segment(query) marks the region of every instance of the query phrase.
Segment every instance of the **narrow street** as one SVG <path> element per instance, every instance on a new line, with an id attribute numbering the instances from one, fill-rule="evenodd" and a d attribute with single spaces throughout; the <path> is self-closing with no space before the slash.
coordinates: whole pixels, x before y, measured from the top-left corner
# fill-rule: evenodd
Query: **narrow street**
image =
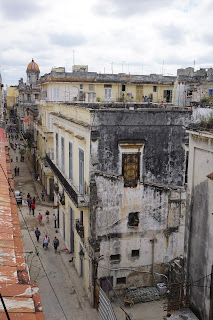
<path id="1" fill-rule="evenodd" d="M 92 320 L 99 319 L 97 311 L 90 307 L 86 294 L 82 287 L 81 280 L 78 276 L 71 261 L 72 256 L 67 250 L 60 234 L 55 231 L 54 227 L 52 203 L 45 201 L 41 201 L 41 197 L 42 185 L 34 179 L 33 172 L 25 154 L 25 162 L 20 162 L 19 148 L 15 152 L 11 147 L 10 154 L 12 160 L 11 165 L 12 172 L 14 175 L 14 168 L 19 166 L 19 176 L 14 177 L 15 190 L 22 191 L 23 204 L 19 206 L 19 214 L 20 226 L 22 234 L 24 249 L 32 283 L 37 283 L 39 288 L 44 315 L 45 320 L 51 320 L 76 319 L 81 320 L 85 319 Z M 29 210 L 26 202 L 28 191 L 32 198 L 36 196 L 35 215 L 29 214 Z M 42 248 L 43 238 L 47 234 L 50 239 L 50 243 L 48 251 Z M 55 253 L 52 243 L 55 236 L 60 240 L 59 252 Z M 35 233 L 36 226 L 40 229 L 41 234 L 38 244 L 36 240 Z M 43 217 L 42 225 L 39 227 L 37 218 L 39 211 Z M 45 213 L 48 208 L 50 215 L 50 219 L 49 223 L 46 222 Z M 35 253 L 35 245 L 39 254 L 39 258 Z M 14 139 L 13 143 L 20 143 Z M 15 160 L 18 156 L 18 162 Z"/>

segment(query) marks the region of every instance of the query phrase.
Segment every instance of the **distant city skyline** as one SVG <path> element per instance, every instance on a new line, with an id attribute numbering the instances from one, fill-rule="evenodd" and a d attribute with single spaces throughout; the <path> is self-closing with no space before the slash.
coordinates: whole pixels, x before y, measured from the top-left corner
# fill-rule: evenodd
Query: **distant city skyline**
<path id="1" fill-rule="evenodd" d="M 139 0 L 128 1 L 124 0 L 96 0 L 76 2 L 49 0 L 43 1 L 39 0 L 35 2 L 28 0 L 0 0 L 1 7 L 0 16 L 1 37 L 0 46 L 0 71 L 4 86 L 17 85 L 20 78 L 26 79 L 26 69 L 32 57 L 39 66 L 41 75 L 50 72 L 53 67 L 65 67 L 66 71 L 72 71 L 72 64 L 80 64 L 89 65 L 89 71 L 105 73 L 157 74 L 176 75 L 177 68 L 194 67 L 195 69 L 213 67 L 212 32 L 212 13 L 213 9 L 210 0 L 187 0 L 183 2 L 176 0 Z"/>

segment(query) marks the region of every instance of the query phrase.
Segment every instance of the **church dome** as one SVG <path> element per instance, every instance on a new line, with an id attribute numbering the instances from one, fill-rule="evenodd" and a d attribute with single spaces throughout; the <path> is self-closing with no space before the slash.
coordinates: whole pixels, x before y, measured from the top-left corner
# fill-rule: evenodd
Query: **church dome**
<path id="1" fill-rule="evenodd" d="M 34 62 L 33 58 L 32 60 L 29 64 L 27 68 L 27 71 L 31 70 L 35 70 L 39 71 L 39 69 L 38 65 Z"/>

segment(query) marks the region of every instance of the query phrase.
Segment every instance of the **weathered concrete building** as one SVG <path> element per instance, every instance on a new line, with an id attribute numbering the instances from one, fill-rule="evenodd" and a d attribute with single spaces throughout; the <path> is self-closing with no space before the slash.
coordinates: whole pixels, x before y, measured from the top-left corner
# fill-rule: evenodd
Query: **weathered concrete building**
<path id="1" fill-rule="evenodd" d="M 65 72 L 65 69 L 61 68 L 55 68 L 49 73 L 41 77 L 42 91 L 42 100 L 64 102 L 80 101 L 85 102 L 98 102 L 102 101 L 115 102 L 144 102 L 167 103 L 172 103 L 173 88 L 176 77 L 157 75 L 156 74 L 148 75 L 116 74 L 103 74 L 95 72 L 88 72 L 88 68 L 73 69 L 73 72 Z"/>
<path id="2" fill-rule="evenodd" d="M 177 78 L 175 82 L 173 93 L 173 104 L 181 106 L 189 106 L 195 103 L 201 103 L 202 99 L 207 98 L 213 96 L 213 68 L 205 69 L 201 69 L 194 72 L 194 68 L 188 68 L 184 69 L 177 69 Z"/>
<path id="3" fill-rule="evenodd" d="M 148 286 L 160 280 L 158 273 L 164 274 L 166 263 L 183 254 L 184 229 L 185 217 L 185 169 L 186 161 L 184 145 L 185 141 L 185 131 L 184 127 L 190 120 L 191 114 L 189 110 L 179 109 L 144 109 L 136 105 L 134 110 L 128 108 L 120 110 L 107 107 L 102 109 L 92 111 L 93 119 L 91 130 L 91 145 L 90 194 L 90 221 L 91 243 L 100 260 L 97 267 L 97 276 L 103 289 L 114 289 L 119 291 L 131 286 Z"/>
<path id="4" fill-rule="evenodd" d="M 69 249 L 74 255 L 74 263 L 91 302 L 96 298 L 95 283 L 99 283 L 104 290 L 116 290 L 120 291 L 131 286 L 145 286 L 150 285 L 156 281 L 162 281 L 158 274 L 164 272 L 166 263 L 183 254 L 184 227 L 185 221 L 185 170 L 186 166 L 185 147 L 185 125 L 189 123 L 191 116 L 190 110 L 186 108 L 162 108 L 136 103 L 127 104 L 115 103 L 96 103 L 92 104 L 68 103 L 56 103 L 44 101 L 40 104 L 41 112 L 41 123 L 37 123 L 38 131 L 41 135 L 41 144 L 37 151 L 43 158 L 46 149 L 46 165 L 54 172 L 55 193 L 54 198 L 60 231 Z"/>
<path id="5" fill-rule="evenodd" d="M 212 126 L 204 128 L 197 125 L 189 131 L 189 155 L 188 178 L 187 201 L 186 235 L 185 240 L 185 270 L 187 283 L 189 283 L 188 290 L 189 288 L 190 306 L 199 319 L 205 320 L 208 319 L 213 319 L 213 297 L 212 293 L 213 273 L 213 246 L 212 242 L 213 230 L 213 158 L 213 135 Z"/>

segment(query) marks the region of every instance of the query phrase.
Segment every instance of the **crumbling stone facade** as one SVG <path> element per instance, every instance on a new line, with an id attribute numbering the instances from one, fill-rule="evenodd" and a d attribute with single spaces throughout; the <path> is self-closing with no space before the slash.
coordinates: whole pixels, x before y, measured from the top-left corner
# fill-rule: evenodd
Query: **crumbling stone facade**
<path id="1" fill-rule="evenodd" d="M 165 273 L 165 264 L 183 254 L 183 250 L 185 215 L 185 175 L 186 161 L 184 145 L 186 136 L 184 126 L 190 122 L 191 112 L 180 108 L 152 109 L 112 109 L 104 108 L 92 111 L 91 144 L 91 158 L 90 171 L 91 175 L 90 194 L 90 219 L 91 241 L 99 261 L 97 268 L 97 277 L 102 287 L 106 286 L 106 280 L 113 289 L 119 292 L 130 286 L 149 286 L 162 279 L 159 275 Z"/>

